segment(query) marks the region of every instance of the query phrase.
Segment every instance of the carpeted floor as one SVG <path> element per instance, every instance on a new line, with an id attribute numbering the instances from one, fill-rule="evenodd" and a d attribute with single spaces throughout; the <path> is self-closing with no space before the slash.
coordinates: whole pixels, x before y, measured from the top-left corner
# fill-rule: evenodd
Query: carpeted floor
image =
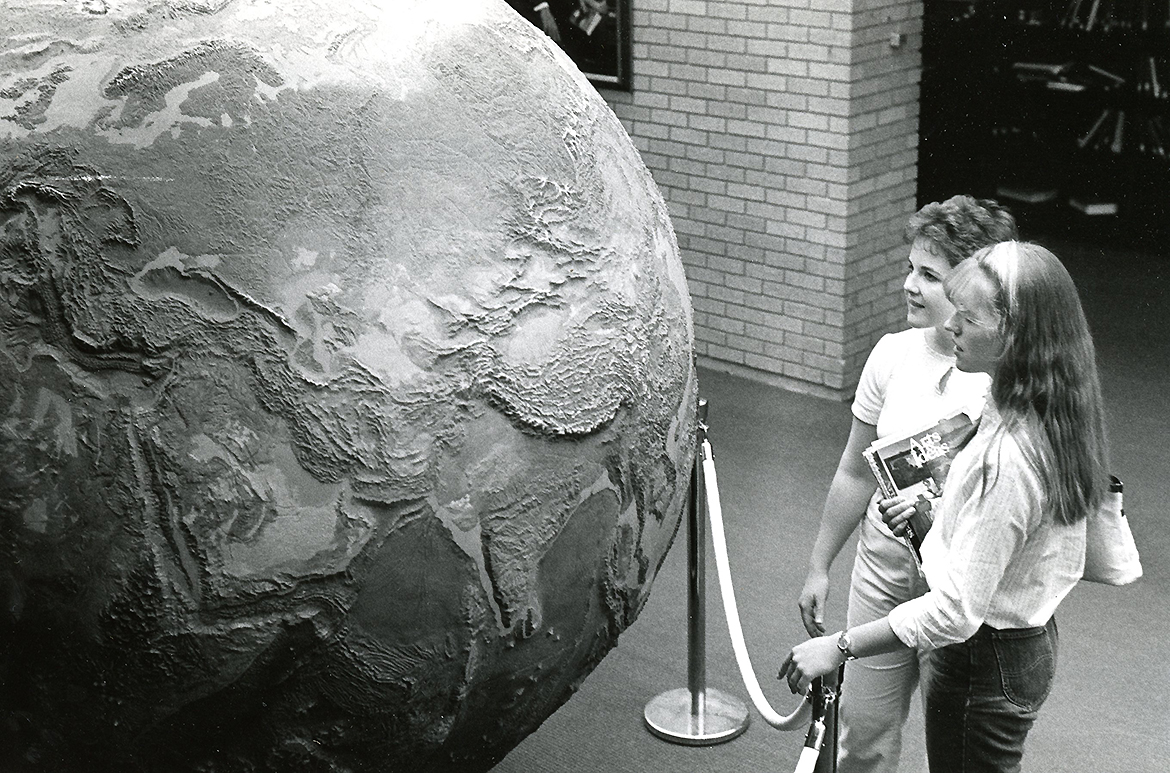
<path id="1" fill-rule="evenodd" d="M 1124 589 L 1081 584 L 1058 610 L 1061 642 L 1057 683 L 1029 740 L 1024 769 L 1049 773 L 1158 773 L 1170 767 L 1170 513 L 1170 257 L 1049 242 L 1077 280 L 1096 337 L 1109 411 L 1114 468 L 1126 483 L 1126 506 L 1144 560 L 1145 578 Z M 716 458 L 732 566 L 743 627 L 756 672 L 772 704 L 784 714 L 793 706 L 792 696 L 773 677 L 782 654 L 804 635 L 795 606 L 823 500 L 849 427 L 849 406 L 780 390 L 709 370 L 702 370 L 700 391 L 710 404 L 710 434 Z M 642 709 L 658 692 L 686 686 L 686 537 L 681 531 L 638 621 L 622 636 L 618 646 L 585 681 L 576 695 L 496 767 L 494 773 L 663 772 L 782 771 L 793 769 L 804 737 L 775 731 L 755 715 L 745 735 L 714 747 L 684 747 L 657 740 L 643 726 Z M 708 684 L 747 699 L 734 664 L 708 546 Z M 902 772 L 925 772 L 921 712 L 916 700 L 906 732 Z M 852 541 L 835 564 L 828 628 L 842 627 Z"/>

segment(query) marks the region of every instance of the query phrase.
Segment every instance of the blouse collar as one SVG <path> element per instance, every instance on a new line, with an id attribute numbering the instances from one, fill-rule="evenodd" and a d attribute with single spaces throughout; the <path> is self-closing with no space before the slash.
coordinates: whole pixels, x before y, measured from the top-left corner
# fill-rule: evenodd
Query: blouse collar
<path id="1" fill-rule="evenodd" d="M 993 429 L 1002 423 L 1002 417 L 999 411 L 992 394 L 988 393 L 980 418 L 980 427 L 983 429 Z"/>

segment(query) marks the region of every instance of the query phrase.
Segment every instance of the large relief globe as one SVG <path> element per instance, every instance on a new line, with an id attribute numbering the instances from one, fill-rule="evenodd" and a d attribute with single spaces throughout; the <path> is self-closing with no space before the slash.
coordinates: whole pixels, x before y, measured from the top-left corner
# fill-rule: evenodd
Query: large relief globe
<path id="1" fill-rule="evenodd" d="M 695 393 L 690 302 L 664 203 L 619 122 L 568 59 L 501 2 L 310 0 L 0 0 L 0 770 L 50 772 L 473 771 L 489 768 L 567 699 L 637 615 L 678 525 L 693 450 Z"/>

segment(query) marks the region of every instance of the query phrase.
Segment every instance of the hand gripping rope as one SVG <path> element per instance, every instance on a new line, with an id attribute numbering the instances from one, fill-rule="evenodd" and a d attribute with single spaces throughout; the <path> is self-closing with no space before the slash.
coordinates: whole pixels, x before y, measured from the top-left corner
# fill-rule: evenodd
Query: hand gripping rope
<path id="1" fill-rule="evenodd" d="M 816 767 L 825 738 L 829 715 L 835 708 L 838 695 L 838 688 L 824 685 L 822 678 L 814 679 L 801 704 L 790 715 L 782 716 L 773 709 L 762 692 L 748 654 L 739 617 L 731 576 L 725 539 L 716 471 L 710 444 L 705 437 L 700 445 L 712 539 L 721 594 L 734 654 L 743 680 L 754 706 L 768 724 L 781 730 L 799 729 L 812 719 L 795 773 L 811 773 Z M 829 770 L 835 770 L 835 764 L 830 764 Z M 836 743 L 831 745 L 834 755 Z"/>
<path id="2" fill-rule="evenodd" d="M 705 745 L 724 742 L 736 737 L 746 729 L 750 717 L 741 701 L 718 690 L 708 689 L 705 683 L 705 614 L 703 557 L 704 549 L 702 508 L 704 504 L 708 510 L 721 595 L 736 661 L 754 706 L 768 724 L 781 730 L 809 729 L 795 773 L 827 773 L 836 770 L 836 703 L 839 695 L 840 671 L 835 685 L 826 685 L 819 679 L 814 680 L 800 705 L 790 714 L 782 716 L 771 707 L 759 685 L 746 648 L 731 579 L 717 479 L 711 446 L 706 436 L 707 403 L 702 399 L 699 404 L 698 453 L 692 474 L 688 513 L 688 566 L 689 592 L 688 687 L 662 693 L 647 704 L 645 714 L 646 725 L 656 735 L 670 742 L 692 745 Z M 831 754 L 821 761 L 820 753 L 828 735 Z"/>

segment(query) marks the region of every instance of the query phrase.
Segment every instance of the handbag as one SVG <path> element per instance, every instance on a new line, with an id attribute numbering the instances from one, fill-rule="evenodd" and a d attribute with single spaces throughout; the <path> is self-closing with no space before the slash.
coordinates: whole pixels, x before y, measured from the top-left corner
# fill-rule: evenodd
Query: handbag
<path id="1" fill-rule="evenodd" d="M 1127 585 L 1141 577 L 1143 572 L 1135 542 L 1124 510 L 1122 481 L 1115 476 L 1111 476 L 1111 485 L 1099 508 L 1087 516 L 1086 531 L 1086 550 L 1083 580 L 1117 586 Z"/>

